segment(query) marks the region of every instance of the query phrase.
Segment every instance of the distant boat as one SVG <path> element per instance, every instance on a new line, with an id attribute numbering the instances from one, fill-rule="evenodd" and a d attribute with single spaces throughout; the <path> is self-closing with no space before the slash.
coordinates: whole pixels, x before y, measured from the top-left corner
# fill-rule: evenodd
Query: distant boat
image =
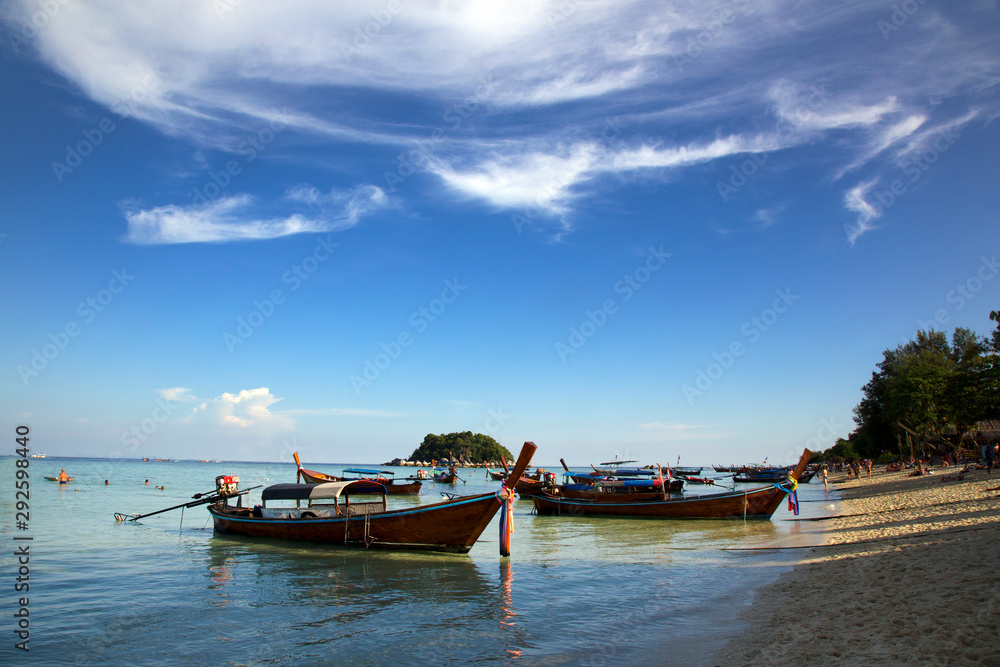
<path id="1" fill-rule="evenodd" d="M 145 456 L 140 459 L 144 462 L 146 462 L 150 461 L 150 458 Z"/>
<path id="2" fill-rule="evenodd" d="M 467 553 L 502 506 L 500 555 L 508 556 L 511 523 L 512 491 L 506 487 L 497 492 L 461 497 L 433 504 L 391 509 L 387 507 L 387 494 L 383 488 L 380 502 L 351 503 L 350 493 L 367 480 L 311 484 L 280 484 L 265 488 L 261 493 L 262 505 L 253 508 L 229 505 L 228 497 L 208 507 L 217 533 L 242 535 L 252 538 L 270 538 L 305 541 L 352 547 L 420 550 Z M 536 448 L 533 443 L 525 442 L 515 466 L 516 479 L 527 467 Z M 306 502 L 306 507 L 267 507 L 268 501 Z"/>
<path id="3" fill-rule="evenodd" d="M 199 459 L 198 461 L 202 463 L 211 463 L 214 461 L 208 460 L 203 460 Z"/>
<path id="4" fill-rule="evenodd" d="M 433 482 L 444 483 L 455 483 L 457 480 L 457 470 L 454 466 L 446 470 L 438 469 L 439 470 L 434 470 L 431 478 Z"/>
<path id="5" fill-rule="evenodd" d="M 689 483 L 695 484 L 710 485 L 714 485 L 715 481 L 713 478 L 701 477 L 702 478 L 689 475 L 682 475 L 680 478 Z"/>
<path id="6" fill-rule="evenodd" d="M 380 493 L 383 486 L 389 495 L 403 494 L 418 494 L 422 484 L 419 480 L 396 480 L 391 471 L 383 471 L 363 469 L 349 469 L 342 471 L 346 474 L 356 475 L 352 477 L 339 476 L 308 469 L 301 466 L 298 453 L 292 453 L 297 466 L 297 474 L 296 481 L 301 481 L 308 484 L 317 484 L 348 481 L 368 481 L 369 485 L 357 485 L 351 488 L 358 492 L 358 488 L 366 488 L 373 493 Z"/>
<path id="7" fill-rule="evenodd" d="M 47 456 L 43 453 L 32 453 L 28 455 L 30 456 L 28 457 L 34 458 L 43 459 Z"/>
<path id="8" fill-rule="evenodd" d="M 171 459 L 167 458 L 163 459 L 159 458 L 154 458 L 154 461 L 157 462 L 172 462 Z"/>

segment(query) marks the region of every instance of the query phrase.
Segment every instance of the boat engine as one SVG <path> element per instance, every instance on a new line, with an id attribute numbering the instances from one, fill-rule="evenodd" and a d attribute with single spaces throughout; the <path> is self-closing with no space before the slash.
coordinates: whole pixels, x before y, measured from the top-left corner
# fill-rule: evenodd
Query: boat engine
<path id="1" fill-rule="evenodd" d="M 239 477 L 234 475 L 221 475 L 216 478 L 216 492 L 223 496 L 230 496 L 238 493 L 239 487 Z"/>

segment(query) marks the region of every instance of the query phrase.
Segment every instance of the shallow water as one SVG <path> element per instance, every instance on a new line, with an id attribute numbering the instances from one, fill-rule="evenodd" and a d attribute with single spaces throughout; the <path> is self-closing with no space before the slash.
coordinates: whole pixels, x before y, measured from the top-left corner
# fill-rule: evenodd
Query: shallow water
<path id="1" fill-rule="evenodd" d="M 819 523 L 791 522 L 783 505 L 771 521 L 676 521 L 534 516 L 530 501 L 517 501 L 511 559 L 499 558 L 497 518 L 468 555 L 368 551 L 214 535 L 205 506 L 173 511 L 135 523 L 115 524 L 113 512 L 142 513 L 189 501 L 194 493 L 213 490 L 216 474 L 239 474 L 242 488 L 295 480 L 294 464 L 153 462 L 53 458 L 31 461 L 31 518 L 29 531 L 15 530 L 13 482 L 2 495 L 5 587 L 9 592 L 14 584 L 13 537 L 30 536 L 30 655 L 14 649 L 14 618 L 6 612 L 0 662 L 23 664 L 364 664 L 521 663 L 536 665 L 605 665 L 626 660 L 636 665 L 704 664 L 728 637 L 741 630 L 735 619 L 756 587 L 771 582 L 801 555 L 795 551 L 725 551 L 721 549 L 816 543 Z M 481 470 L 462 470 L 466 485 L 425 484 L 418 502 L 437 502 L 442 489 L 469 495 L 498 488 Z M 57 475 L 61 467 L 77 478 L 69 486 L 43 481 L 43 475 Z M 802 502 L 803 517 L 829 512 L 828 502 Z M 801 488 L 801 500 L 822 500 L 822 485 L 812 484 Z M 14 458 L 0 460 L 4 480 L 14 480 Z M 335 473 L 340 465 L 314 465 Z"/>

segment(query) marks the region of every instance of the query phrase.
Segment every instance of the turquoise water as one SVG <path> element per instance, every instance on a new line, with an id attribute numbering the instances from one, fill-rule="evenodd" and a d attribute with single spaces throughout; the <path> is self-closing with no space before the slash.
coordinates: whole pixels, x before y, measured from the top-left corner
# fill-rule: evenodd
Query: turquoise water
<path id="1" fill-rule="evenodd" d="M 770 582 L 794 563 L 795 551 L 722 551 L 730 547 L 791 545 L 817 542 L 817 523 L 784 521 L 792 516 L 782 506 L 771 521 L 667 521 L 534 516 L 530 501 L 517 501 L 511 559 L 499 558 L 497 518 L 468 555 L 365 551 L 214 535 L 205 506 L 173 511 L 135 523 L 115 524 L 113 512 L 142 513 L 185 502 L 195 493 L 213 490 L 216 474 L 239 474 L 242 488 L 295 480 L 295 464 L 150 462 L 91 459 L 31 459 L 30 530 L 15 530 L 14 458 L 0 460 L 2 475 L 4 606 L 0 662 L 11 664 L 325 664 L 340 665 L 517 663 L 535 665 L 605 665 L 626 660 L 636 665 L 705 664 L 724 641 L 742 628 L 735 621 L 754 588 Z M 13 587 L 17 569 L 12 556 L 15 536 L 31 536 L 30 585 L 29 600 L 31 653 L 16 651 Z M 465 485 L 425 484 L 418 499 L 389 502 L 437 502 L 443 489 L 468 495 L 498 488 L 481 470 L 461 470 Z M 820 484 L 807 485 L 801 491 L 804 517 L 830 511 Z M 42 480 L 63 468 L 77 479 L 65 486 Z M 342 466 L 311 464 L 334 474 Z"/>

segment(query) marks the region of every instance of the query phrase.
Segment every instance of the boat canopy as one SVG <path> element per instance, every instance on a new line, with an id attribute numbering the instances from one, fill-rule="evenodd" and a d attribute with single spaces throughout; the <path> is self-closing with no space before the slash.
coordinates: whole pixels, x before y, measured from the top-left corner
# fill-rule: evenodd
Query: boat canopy
<path id="1" fill-rule="evenodd" d="M 392 475 L 396 474 L 392 471 L 386 471 L 371 469 L 351 468 L 353 469 L 344 469 L 343 472 L 346 473 L 360 474 L 375 475 Z"/>
<path id="2" fill-rule="evenodd" d="M 616 468 L 614 474 L 622 476 L 651 476 L 657 473 L 651 469 L 645 468 Z"/>
<path id="3" fill-rule="evenodd" d="M 336 499 L 351 485 L 368 486 L 375 483 L 369 480 L 351 480 L 340 482 L 332 482 L 312 485 L 306 484 L 285 483 L 273 485 L 264 489 L 261 494 L 262 501 L 277 500 L 301 500 Z M 383 494 L 386 491 L 382 486 Z"/>

